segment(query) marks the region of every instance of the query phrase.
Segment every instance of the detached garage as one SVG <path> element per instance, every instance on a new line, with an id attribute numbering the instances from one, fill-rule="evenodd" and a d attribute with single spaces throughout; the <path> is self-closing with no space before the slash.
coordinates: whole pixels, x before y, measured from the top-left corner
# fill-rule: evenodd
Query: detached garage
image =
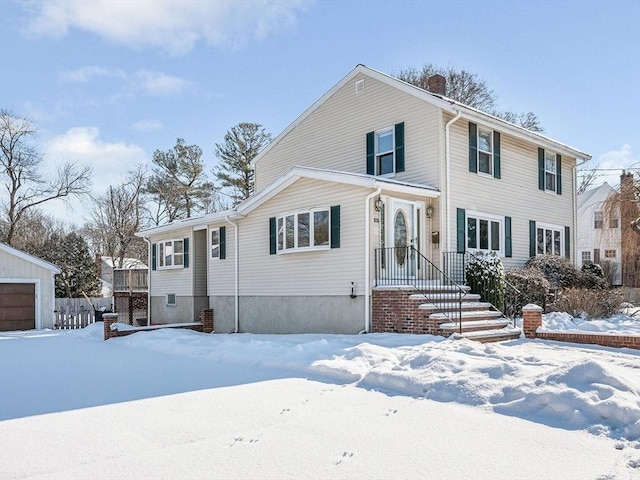
<path id="1" fill-rule="evenodd" d="M 24 330 L 33 329 L 53 328 L 54 322 L 55 297 L 54 276 L 60 272 L 59 268 L 41 259 L 4 244 L 0 242 L 0 331 Z"/>

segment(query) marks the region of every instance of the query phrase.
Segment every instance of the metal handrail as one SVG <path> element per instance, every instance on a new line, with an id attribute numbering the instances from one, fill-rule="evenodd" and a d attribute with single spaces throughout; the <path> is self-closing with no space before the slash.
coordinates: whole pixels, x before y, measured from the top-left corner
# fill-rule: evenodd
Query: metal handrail
<path id="1" fill-rule="evenodd" d="M 408 246 L 379 248 L 375 249 L 375 286 L 407 285 L 412 287 L 418 291 L 434 306 L 436 311 L 445 315 L 448 320 L 457 323 L 461 334 L 462 332 L 462 300 L 468 291 L 434 264 L 413 246 Z M 454 305 L 457 301 L 456 319 L 451 317 L 451 309 L 447 310 L 444 305 Z"/>

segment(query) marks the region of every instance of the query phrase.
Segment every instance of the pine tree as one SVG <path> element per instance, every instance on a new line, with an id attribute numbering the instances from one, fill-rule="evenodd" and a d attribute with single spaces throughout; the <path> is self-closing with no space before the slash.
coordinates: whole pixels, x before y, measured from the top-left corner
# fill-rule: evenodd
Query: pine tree
<path id="1" fill-rule="evenodd" d="M 60 268 L 62 272 L 55 277 L 55 294 L 57 298 L 73 298 L 82 297 L 83 293 L 88 296 L 97 295 L 99 291 L 100 283 L 93 260 L 89 252 L 88 246 L 84 238 L 75 232 L 65 234 L 54 233 L 47 244 L 48 248 L 42 252 L 41 257 Z"/>
<path id="2" fill-rule="evenodd" d="M 216 155 L 220 161 L 218 169 L 213 172 L 223 188 L 228 188 L 232 190 L 230 195 L 233 200 L 234 206 L 251 195 L 254 187 L 254 178 L 251 162 L 256 156 L 271 140 L 271 136 L 260 124 L 243 122 L 232 128 L 225 136 L 223 144 L 216 144 Z"/>

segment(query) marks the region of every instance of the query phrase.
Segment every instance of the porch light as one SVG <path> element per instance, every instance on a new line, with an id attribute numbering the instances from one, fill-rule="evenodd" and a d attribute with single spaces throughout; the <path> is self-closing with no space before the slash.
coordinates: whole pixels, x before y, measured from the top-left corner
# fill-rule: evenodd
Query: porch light
<path id="1" fill-rule="evenodd" d="M 382 200 L 380 194 L 376 199 L 374 205 L 375 210 L 376 212 L 380 212 L 384 207 L 384 203 Z"/>
<path id="2" fill-rule="evenodd" d="M 431 219 L 433 215 L 433 208 L 432 206 L 428 206 L 426 209 L 426 218 Z"/>

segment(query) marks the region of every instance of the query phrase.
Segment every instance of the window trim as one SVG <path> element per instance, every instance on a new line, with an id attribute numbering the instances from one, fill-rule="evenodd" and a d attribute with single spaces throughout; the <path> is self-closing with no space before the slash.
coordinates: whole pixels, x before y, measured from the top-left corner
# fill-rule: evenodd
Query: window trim
<path id="1" fill-rule="evenodd" d="M 558 168 L 557 157 L 555 153 L 545 149 L 544 152 L 544 180 L 545 192 L 549 192 L 557 195 L 557 174 Z M 547 169 L 547 160 L 553 160 L 554 170 L 553 172 Z M 547 175 L 553 175 L 553 179 L 551 183 L 553 188 L 549 188 L 549 186 L 547 183 Z M 553 158 L 547 158 L 548 156 Z"/>
<path id="2" fill-rule="evenodd" d="M 396 175 L 396 142 L 395 127 L 393 125 L 382 129 L 374 131 L 374 172 L 375 176 L 384 177 L 392 177 Z M 379 151 L 379 137 L 390 133 L 392 137 L 392 145 L 390 150 L 386 150 L 382 152 Z M 391 160 L 392 167 L 392 171 L 387 173 L 381 173 L 381 157 L 391 154 L 392 162 Z"/>
<path id="3" fill-rule="evenodd" d="M 506 232 L 505 227 L 505 216 L 476 211 L 466 210 L 464 223 L 465 227 L 465 250 L 470 252 L 487 253 L 494 252 L 500 257 L 505 257 L 506 238 L 505 237 Z M 477 221 L 484 220 L 489 222 L 488 239 L 489 249 L 478 248 L 480 231 L 478 227 L 477 227 L 476 247 L 469 247 L 469 219 L 471 218 Z M 495 250 L 491 249 L 492 240 L 491 231 L 491 222 L 497 222 L 499 226 L 498 238 L 499 242 L 499 249 Z"/>
<path id="4" fill-rule="evenodd" d="M 604 249 L 604 258 L 607 259 L 616 259 L 617 257 L 617 249 Z M 613 255 L 610 255 L 611 252 L 613 252 Z"/>
<path id="5" fill-rule="evenodd" d="M 282 214 L 275 217 L 276 250 L 276 254 L 285 254 L 310 251 L 322 251 L 331 249 L 332 240 L 331 229 L 331 207 L 314 207 L 307 209 L 300 209 Z M 315 245 L 315 232 L 316 228 L 315 217 L 315 213 L 326 212 L 327 236 L 327 241 L 325 245 Z M 298 247 L 300 238 L 299 229 L 299 217 L 306 214 L 309 216 L 308 239 L 309 246 Z M 293 217 L 293 247 L 287 247 L 287 217 Z"/>
<path id="6" fill-rule="evenodd" d="M 550 254 L 557 255 L 561 257 L 565 256 L 566 249 L 565 240 L 565 227 L 561 225 L 551 224 L 540 222 L 536 222 L 535 240 L 536 252 L 536 256 Z M 543 240 L 546 235 L 546 231 L 549 230 L 554 233 L 557 231 L 559 235 L 560 239 L 560 244 L 558 253 L 546 251 L 546 243 L 547 242 L 543 243 L 545 252 L 544 250 L 541 254 L 538 250 L 539 245 L 538 242 L 538 230 L 543 229 Z M 554 244 L 554 238 L 552 235 L 552 247 Z"/>
<path id="7" fill-rule="evenodd" d="M 212 260 L 221 260 L 221 236 L 220 227 L 210 228 L 209 235 L 209 258 Z M 216 231 L 218 236 L 218 241 L 217 245 L 218 253 L 215 257 L 213 254 L 213 235 Z"/>
<path id="8" fill-rule="evenodd" d="M 591 253 L 593 253 L 589 250 L 590 251 L 581 251 L 581 261 L 584 266 L 585 262 L 591 262 Z"/>
<path id="9" fill-rule="evenodd" d="M 494 131 L 483 126 L 477 125 L 476 144 L 477 145 L 476 152 L 476 173 L 479 175 L 494 178 L 494 135 Z M 480 153 L 484 153 L 489 155 L 489 160 L 488 162 L 490 171 L 488 172 L 481 171 L 480 166 Z M 490 151 L 482 150 L 480 147 L 480 142 L 481 132 L 488 134 L 490 145 Z"/>
<path id="10" fill-rule="evenodd" d="M 604 216 L 602 211 L 594 211 L 593 214 L 593 229 L 599 230 L 603 229 L 604 225 Z"/>
<path id="11" fill-rule="evenodd" d="M 157 242 L 157 270 L 164 270 L 184 268 L 185 248 L 184 243 L 184 239 L 175 238 L 171 239 L 164 240 Z M 171 258 L 171 265 L 165 265 L 165 258 L 166 256 L 164 252 L 166 247 L 169 243 L 172 249 Z M 175 243 L 180 242 L 182 245 L 182 252 L 175 254 Z M 175 259 L 176 255 L 182 255 L 182 261 L 177 265 Z"/>
<path id="12" fill-rule="evenodd" d="M 174 293 L 167 293 L 165 297 L 166 302 L 166 306 L 172 307 L 176 307 L 177 305 L 177 295 Z M 170 302 L 170 298 L 173 297 L 173 302 Z"/>

